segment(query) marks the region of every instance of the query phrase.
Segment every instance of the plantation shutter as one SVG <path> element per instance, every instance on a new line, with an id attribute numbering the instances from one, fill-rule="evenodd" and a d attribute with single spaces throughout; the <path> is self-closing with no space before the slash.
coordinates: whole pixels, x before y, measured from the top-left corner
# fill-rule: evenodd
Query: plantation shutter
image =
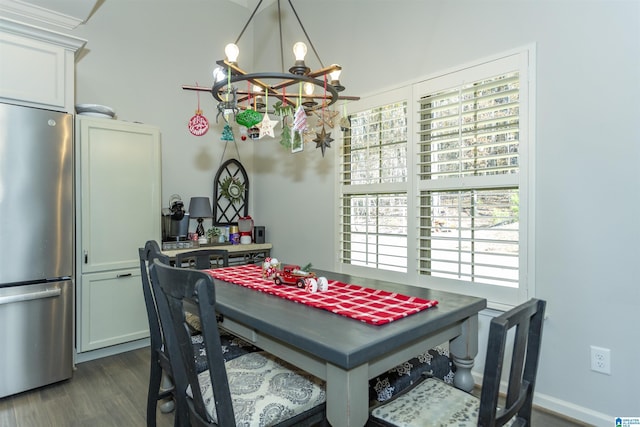
<path id="1" fill-rule="evenodd" d="M 341 176 L 340 223 L 340 259 L 341 263 L 405 272 L 407 267 L 407 160 L 407 101 L 392 103 L 355 113 L 350 116 L 351 128 L 345 135 L 341 162 L 342 172 Z"/>
<path id="2" fill-rule="evenodd" d="M 418 155 L 417 174 L 419 191 L 418 196 L 418 274 L 510 287 L 519 287 L 519 103 L 520 81 L 518 71 L 504 73 L 446 88 L 420 94 L 418 102 Z"/>

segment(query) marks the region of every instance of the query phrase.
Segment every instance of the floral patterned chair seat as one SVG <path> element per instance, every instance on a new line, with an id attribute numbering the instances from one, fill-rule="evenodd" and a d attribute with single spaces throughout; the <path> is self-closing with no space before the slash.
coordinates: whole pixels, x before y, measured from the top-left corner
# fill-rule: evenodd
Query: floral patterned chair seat
<path id="1" fill-rule="evenodd" d="M 422 354 L 407 361 L 379 376 L 370 380 L 369 385 L 369 398 L 371 406 L 377 402 L 382 402 L 387 400 L 413 384 L 420 378 L 423 373 L 427 374 L 451 384 L 454 378 L 455 366 L 452 361 L 447 350 L 439 347 L 435 347 Z"/>

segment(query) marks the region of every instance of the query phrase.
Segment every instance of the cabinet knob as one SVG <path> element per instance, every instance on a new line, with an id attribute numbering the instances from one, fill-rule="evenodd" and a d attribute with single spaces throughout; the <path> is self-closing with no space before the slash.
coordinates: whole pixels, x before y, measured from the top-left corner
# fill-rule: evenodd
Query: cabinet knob
<path id="1" fill-rule="evenodd" d="M 133 276 L 132 275 L 131 273 L 127 273 L 125 274 L 119 274 L 118 273 L 117 278 L 121 278 Z"/>

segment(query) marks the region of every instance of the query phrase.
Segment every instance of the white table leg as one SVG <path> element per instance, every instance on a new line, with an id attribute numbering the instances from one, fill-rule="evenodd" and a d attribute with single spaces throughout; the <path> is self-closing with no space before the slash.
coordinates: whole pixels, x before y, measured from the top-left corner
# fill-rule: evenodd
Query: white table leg
<path id="1" fill-rule="evenodd" d="M 468 392 L 473 390 L 475 383 L 471 373 L 474 363 L 474 359 L 478 352 L 478 316 L 474 315 L 466 320 L 462 325 L 462 334 L 450 341 L 449 349 L 457 369 L 454 378 L 454 385 L 458 388 Z"/>
<path id="2" fill-rule="evenodd" d="M 360 427 L 364 426 L 368 418 L 368 366 L 365 364 L 348 371 L 339 368 L 331 364 L 327 364 L 327 379 L 326 383 L 327 403 L 327 419 L 332 427 Z"/>

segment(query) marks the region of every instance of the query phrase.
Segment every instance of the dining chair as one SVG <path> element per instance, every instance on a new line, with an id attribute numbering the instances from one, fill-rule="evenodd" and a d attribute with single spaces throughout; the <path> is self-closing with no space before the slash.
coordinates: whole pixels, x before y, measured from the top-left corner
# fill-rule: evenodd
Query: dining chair
<path id="1" fill-rule="evenodd" d="M 155 259 L 164 264 L 169 265 L 169 257 L 162 253 L 158 244 L 155 240 L 146 241 L 145 248 L 139 248 L 139 254 L 143 292 L 149 325 L 151 358 L 149 387 L 147 402 L 147 427 L 155 427 L 156 421 L 157 401 L 166 400 L 160 406 L 161 412 L 168 413 L 175 409 L 175 399 L 171 367 L 168 354 L 164 348 L 164 334 L 157 310 L 157 301 L 150 281 L 149 266 Z M 225 360 L 230 360 L 250 352 L 259 351 L 260 349 L 229 333 L 221 333 L 221 347 Z M 198 323 L 196 327 L 192 326 L 190 339 L 192 344 L 197 373 L 207 370 L 206 352 L 197 317 L 191 316 L 193 324 Z"/>
<path id="2" fill-rule="evenodd" d="M 531 426 L 532 403 L 538 367 L 544 315 L 546 304 L 544 300 L 532 299 L 491 320 L 481 392 L 479 398 L 451 386 L 436 378 L 426 377 L 384 403 L 373 408 L 368 421 L 369 426 L 467 426 L 471 425 L 486 426 Z M 500 387 L 503 367 L 511 358 L 508 376 L 506 398 L 499 401 Z M 508 336 L 513 338 L 513 345 L 507 346 Z"/>
<path id="3" fill-rule="evenodd" d="M 188 268 L 194 268 L 199 270 L 223 267 L 227 267 L 229 263 L 228 251 L 223 249 L 199 249 L 176 254 L 175 261 L 175 267 L 183 267 L 186 262 Z"/>
<path id="4" fill-rule="evenodd" d="M 154 239 L 146 242 L 144 248 L 138 248 L 143 292 L 149 325 L 151 358 L 149 383 L 147 401 L 147 427 L 156 427 L 156 417 L 157 401 L 173 397 L 173 386 L 167 376 L 171 371 L 168 357 L 163 350 L 163 339 L 154 296 L 151 288 L 148 267 L 155 259 L 165 264 L 169 264 L 169 258 L 161 252 L 159 245 Z M 171 412 L 174 408 L 173 399 L 160 407 L 162 412 Z"/>
<path id="5" fill-rule="evenodd" d="M 187 406 L 190 426 L 235 426 L 294 425 L 303 421 L 325 421 L 326 394 L 323 382 L 309 374 L 285 363 L 265 352 L 253 352 L 225 362 L 220 347 L 220 336 L 215 313 L 216 297 L 213 277 L 198 270 L 176 268 L 155 261 L 150 268 L 153 288 L 157 295 L 159 314 L 166 331 L 166 344 L 173 370 L 179 407 Z M 197 374 L 193 360 L 193 350 L 189 343 L 189 334 L 185 316 L 186 307 L 194 307 L 201 320 L 209 370 Z"/>

